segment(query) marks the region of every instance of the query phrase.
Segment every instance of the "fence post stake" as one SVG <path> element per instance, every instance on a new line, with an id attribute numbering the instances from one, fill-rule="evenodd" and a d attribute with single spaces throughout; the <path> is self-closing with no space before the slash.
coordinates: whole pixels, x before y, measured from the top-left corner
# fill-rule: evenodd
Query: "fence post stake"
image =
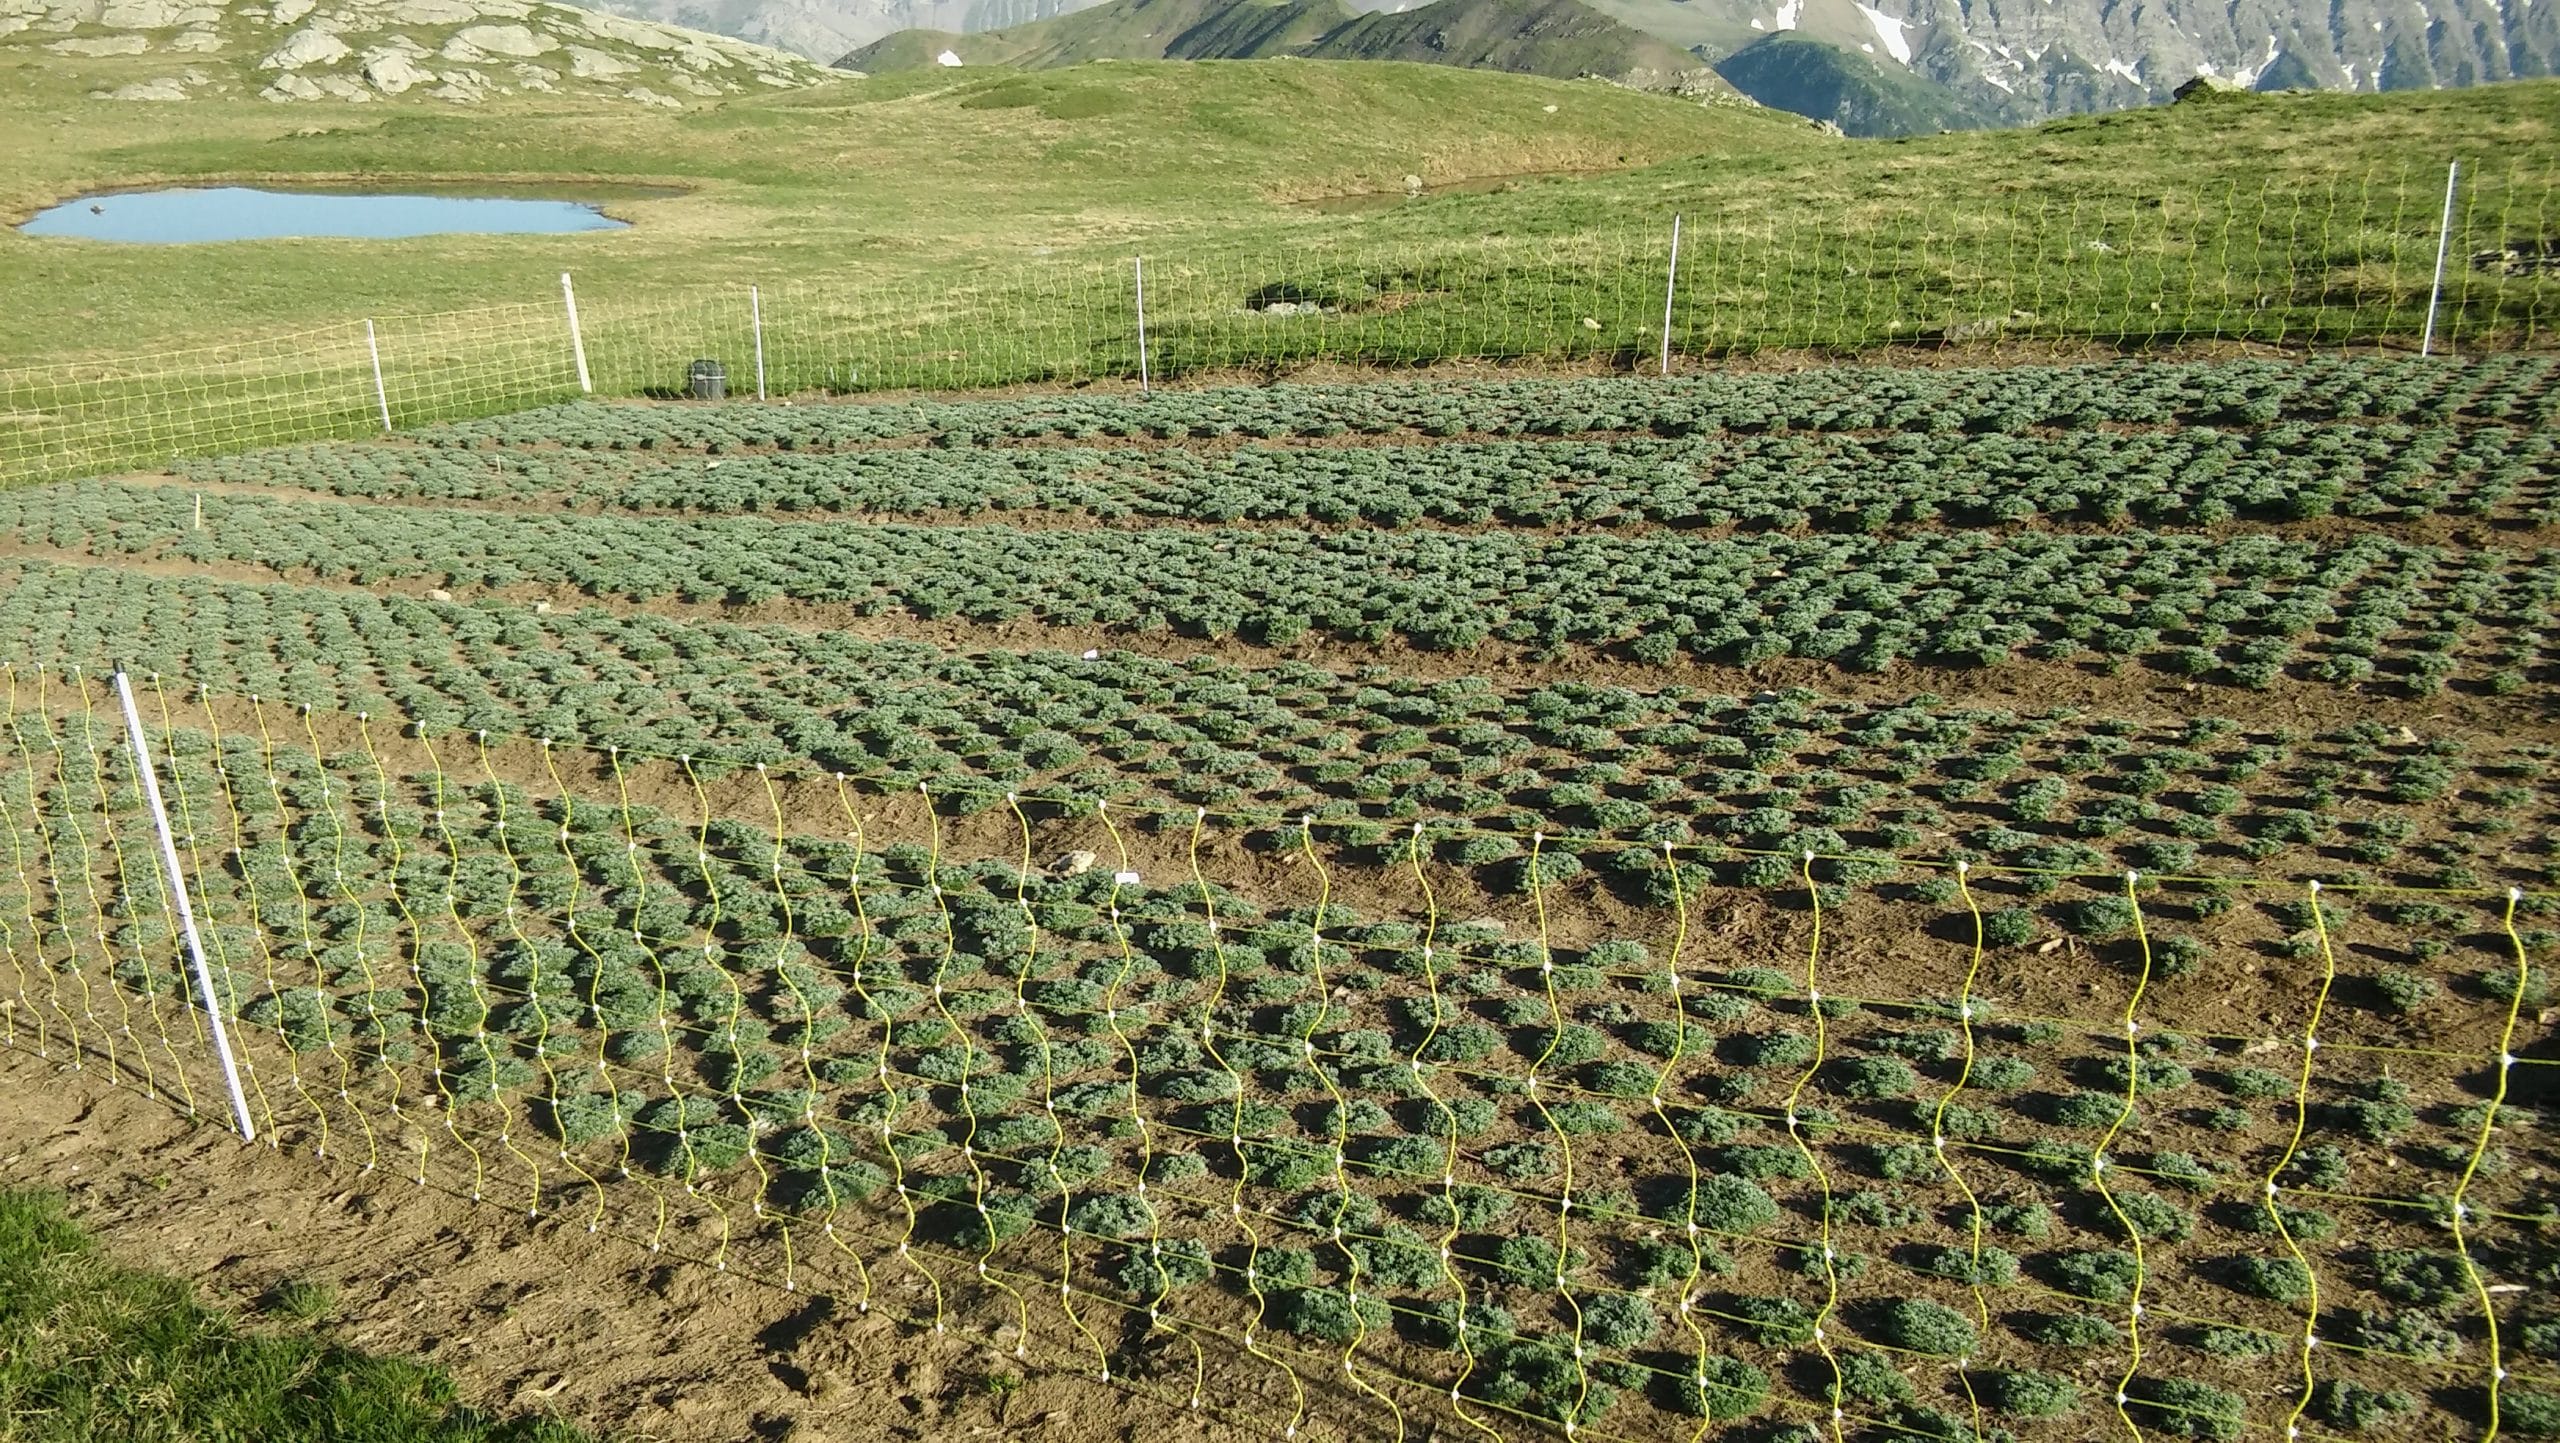
<path id="1" fill-rule="evenodd" d="M 380 418 L 383 430 L 386 435 L 394 431 L 384 383 L 375 325 L 369 318 L 365 323 L 369 353 Z"/>
<path id="2" fill-rule="evenodd" d="M 2447 257 L 2459 166 L 2458 160 L 2449 163 L 2447 184 L 2440 223 L 2439 239 L 2421 349 L 2422 358 L 2432 355 L 2432 346 Z"/>
<path id="3" fill-rule="evenodd" d="M 586 352 L 583 343 L 572 282 L 569 272 L 562 272 L 561 278 L 569 335 L 572 343 L 577 375 L 582 394 L 592 394 L 593 389 Z"/>
<path id="4" fill-rule="evenodd" d="M 1670 245 L 1660 349 L 1660 373 L 1667 376 L 1671 346 L 1671 332 L 1681 237 L 1682 217 L 1675 212 Z"/>
<path id="5" fill-rule="evenodd" d="M 1142 395 L 1151 395 L 1151 379 L 1144 304 L 1143 257 L 1134 257 L 1133 262 L 1135 289 L 1137 333 L 1142 389 Z"/>
<path id="6" fill-rule="evenodd" d="M 189 957 L 201 1004 L 205 1010 L 208 1029 L 232 1105 L 236 1126 L 244 1142 L 254 1142 L 256 1132 L 229 1043 L 223 1016 L 190 902 L 142 722 L 126 672 L 119 666 L 113 675 L 137 769 L 159 844 L 159 851 L 175 913 Z"/>
<path id="7" fill-rule="evenodd" d="M 766 371 L 764 345 L 761 324 L 760 289 L 757 285 L 750 284 L 751 322 L 753 333 L 757 383 L 757 395 L 760 402 L 766 400 Z"/>

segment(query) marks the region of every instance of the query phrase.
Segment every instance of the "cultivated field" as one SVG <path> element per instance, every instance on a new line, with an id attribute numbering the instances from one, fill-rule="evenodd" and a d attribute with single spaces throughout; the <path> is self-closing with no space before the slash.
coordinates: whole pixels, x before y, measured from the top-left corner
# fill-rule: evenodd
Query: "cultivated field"
<path id="1" fill-rule="evenodd" d="M 1694 376 L 1309 385 L 867 404 L 570 406 L 0 495 L 8 717 L 0 1017 L 18 1065 L 75 1058 L 215 1121 L 228 1113 L 191 1011 L 104 665 L 135 669 L 262 1129 L 341 1176 L 411 1179 L 481 1206 L 486 1227 L 594 1233 L 912 1326 L 916 1345 L 1129 1390 L 1215 1437 L 2449 1438 L 2560 1433 L 2550 954 L 2560 949 L 2549 654 L 2560 595 L 2560 363 L 2512 357 L 1739 371 Z"/>

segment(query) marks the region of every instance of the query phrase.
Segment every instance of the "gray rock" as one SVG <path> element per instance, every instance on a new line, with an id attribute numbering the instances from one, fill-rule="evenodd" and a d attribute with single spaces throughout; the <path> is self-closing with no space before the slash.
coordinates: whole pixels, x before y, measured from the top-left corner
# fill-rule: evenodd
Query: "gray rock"
<path id="1" fill-rule="evenodd" d="M 646 87 L 634 86 L 623 92 L 625 97 L 642 104 L 659 108 L 682 109 L 682 102 Z"/>
<path id="2" fill-rule="evenodd" d="M 164 77 L 158 79 L 124 86 L 112 91 L 93 92 L 93 97 L 113 101 L 149 102 L 169 102 L 186 100 L 189 94 L 187 81 L 180 77 Z"/>
<path id="3" fill-rule="evenodd" d="M 278 102 L 300 100 L 315 100 L 323 98 L 328 94 L 316 82 L 307 77 L 288 72 L 259 94 L 261 99 Z"/>
<path id="4" fill-rule="evenodd" d="M 1051 875 L 1059 877 L 1072 877 L 1091 872 L 1098 864 L 1098 854 L 1089 850 L 1073 850 L 1062 855 L 1050 868 Z"/>
<path id="5" fill-rule="evenodd" d="M 101 10 L 98 23 L 108 28 L 122 30 L 150 30 L 178 28 L 181 13 L 195 11 L 198 7 L 184 6 L 172 0 L 108 0 Z"/>
<path id="6" fill-rule="evenodd" d="M 182 32 L 173 38 L 166 47 L 169 51 L 186 54 L 209 54 L 221 51 L 224 47 L 221 35 L 212 29 L 190 29 Z"/>
<path id="7" fill-rule="evenodd" d="M 2245 88 L 2217 75 L 2200 74 L 2175 88 L 2173 98 L 2181 102 L 2204 98 L 2247 93 Z"/>
<path id="8" fill-rule="evenodd" d="M 365 82 L 384 95 L 399 95 L 415 87 L 434 83 L 435 75 L 419 66 L 413 53 L 403 49 L 386 46 L 367 53 L 363 60 L 362 73 Z"/>
<path id="9" fill-rule="evenodd" d="M 635 73 L 641 68 L 614 55 L 585 46 L 571 45 L 566 48 L 571 62 L 571 73 L 576 79 L 608 80 Z"/>
<path id="10" fill-rule="evenodd" d="M 314 26 L 295 32 L 280 46 L 259 62 L 259 69 L 295 71 L 313 66 L 334 64 L 352 54 L 351 48 L 334 34 Z"/>
<path id="11" fill-rule="evenodd" d="M 382 11 L 386 23 L 398 25 L 438 25 L 459 24 L 480 18 L 482 12 L 465 0 L 400 0 Z"/>
<path id="12" fill-rule="evenodd" d="M 445 45 L 443 53 L 448 59 L 471 60 L 490 54 L 530 59 L 560 48 L 560 42 L 546 35 L 540 35 L 520 24 L 470 26 L 456 32 Z"/>

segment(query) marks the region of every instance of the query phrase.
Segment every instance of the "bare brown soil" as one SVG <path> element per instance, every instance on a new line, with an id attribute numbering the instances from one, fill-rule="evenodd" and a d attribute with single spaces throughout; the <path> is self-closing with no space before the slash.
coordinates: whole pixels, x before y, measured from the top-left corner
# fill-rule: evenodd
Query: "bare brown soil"
<path id="1" fill-rule="evenodd" d="M 24 1050 L 0 1049 L 0 1184 L 58 1189 L 116 1260 L 195 1280 L 214 1302 L 244 1309 L 288 1279 L 333 1283 L 338 1301 L 323 1327 L 331 1338 L 370 1352 L 419 1356 L 454 1374 L 466 1398 L 497 1411 L 560 1414 L 611 1440 L 657 1443 L 752 1439 L 810 1443 L 1015 1437 L 1073 1443 L 1259 1438 L 1265 1431 L 1226 1408 L 1189 1419 L 1157 1398 L 1058 1367 L 1025 1367 L 1003 1339 L 929 1333 L 877 1310 L 867 1315 L 742 1269 L 719 1270 L 694 1251 L 650 1253 L 644 1224 L 586 1232 L 584 1214 L 534 1220 L 493 1196 L 477 1203 L 441 1175 L 422 1186 L 383 1167 L 367 1172 L 354 1157 L 315 1157 L 306 1139 L 243 1146 L 201 1078 L 205 1114 L 191 1118 L 168 1097 L 148 1097 L 93 1058 L 76 1072 Z"/>

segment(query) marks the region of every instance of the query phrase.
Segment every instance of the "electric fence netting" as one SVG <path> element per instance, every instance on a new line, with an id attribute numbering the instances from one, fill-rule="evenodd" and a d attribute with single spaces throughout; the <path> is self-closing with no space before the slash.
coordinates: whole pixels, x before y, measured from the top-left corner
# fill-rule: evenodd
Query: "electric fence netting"
<path id="1" fill-rule="evenodd" d="M 896 1318 L 960 1345 L 1122 1386 L 1259 1437 L 1707 1438 L 1746 1417 L 1812 1437 L 2340 1438 L 2380 1424 L 2481 1439 L 2550 1426 L 2560 1402 L 2549 1301 L 2552 1070 L 2549 893 L 2066 871 L 1627 838 L 1583 826 L 1511 831 L 1033 794 L 955 794 L 780 761 L 748 765 L 334 713 L 136 675 L 131 683 L 249 1123 L 265 1145 L 468 1199 L 491 1210 Z M 106 674 L 9 667 L 0 719 L 0 1041 L 18 1060 L 136 1089 L 209 1121 L 229 1116 L 215 1034 L 187 972 L 149 799 Z M 2024 903 L 2073 919 L 2047 939 Z"/>
<path id="2" fill-rule="evenodd" d="M 0 369 L 0 475 L 15 481 L 69 477 L 291 441 L 356 436 L 581 397 L 674 398 L 691 394 L 694 362 L 718 362 L 728 396 L 765 398 L 1267 371 L 1321 364 L 1407 366 L 1453 361 L 1614 367 L 1701 362 L 1769 350 L 1850 354 L 1914 346 L 2042 356 L 2057 347 L 2150 352 L 2214 345 L 2411 347 L 2438 353 L 2537 347 L 2547 341 L 2560 281 L 2552 256 L 2555 179 L 2548 162 L 2520 156 L 2443 173 L 2342 174 L 2311 188 L 2266 182 L 2163 196 L 2019 186 L 1953 202 L 1910 181 L 1842 209 L 1687 215 L 1675 255 L 1672 217 L 1567 235 L 1402 234 L 1391 216 L 1273 245 L 1226 244 L 1142 260 L 1148 302 L 1139 325 L 1141 267 L 1126 257 L 1055 257 L 941 277 L 760 278 L 717 287 L 605 289 L 460 313 L 390 316 L 143 357 Z"/>

